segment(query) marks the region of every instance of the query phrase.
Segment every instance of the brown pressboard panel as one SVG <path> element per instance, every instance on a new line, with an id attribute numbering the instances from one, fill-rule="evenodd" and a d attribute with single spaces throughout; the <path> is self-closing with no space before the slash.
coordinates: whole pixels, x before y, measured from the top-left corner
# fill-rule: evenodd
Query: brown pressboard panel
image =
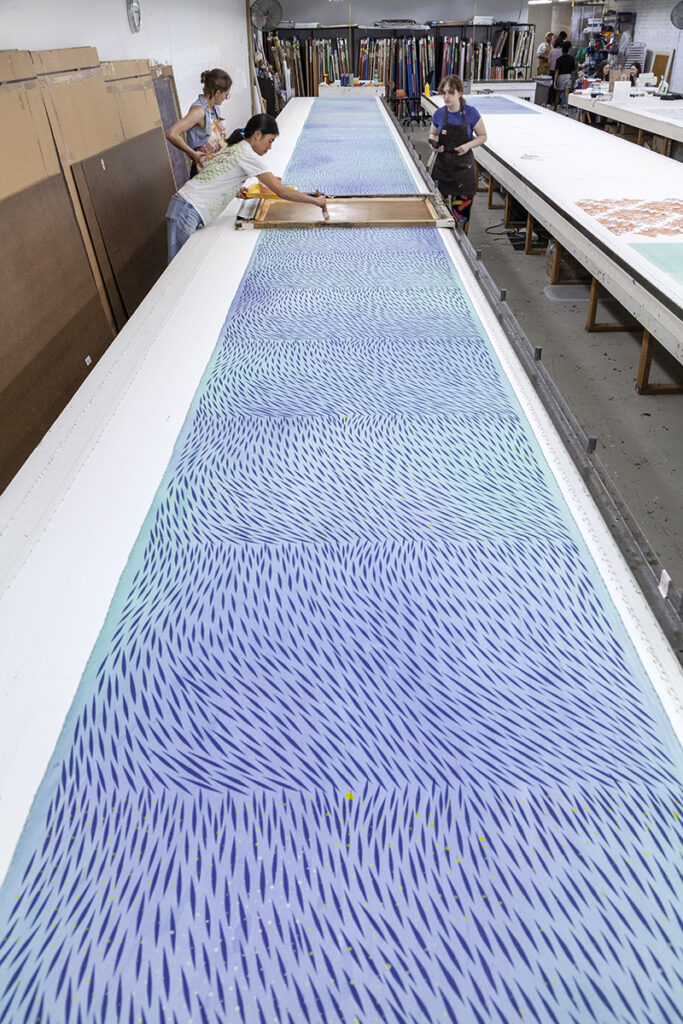
<path id="1" fill-rule="evenodd" d="M 97 222 L 90 231 L 100 233 L 126 313 L 129 317 L 142 301 L 166 267 L 167 255 L 165 212 L 175 187 L 166 148 L 166 141 L 162 129 L 154 129 L 81 162 L 82 178 L 87 186 L 91 207 L 90 220 L 94 216 Z"/>
<path id="2" fill-rule="evenodd" d="M 82 212 L 85 218 L 88 234 L 91 240 L 107 297 L 118 329 L 122 329 L 128 318 L 102 235 L 96 213 L 88 187 L 85 175 L 81 164 L 74 164 L 71 169 L 81 205 Z"/>
<path id="3" fill-rule="evenodd" d="M 69 400 L 114 337 L 97 293 L 63 177 L 56 175 L 0 202 L 0 376 L 0 488 L 6 486 Z"/>
<path id="4" fill-rule="evenodd" d="M 181 116 L 172 68 L 168 66 L 153 69 L 153 77 L 155 92 L 164 131 L 168 130 Z M 176 188 L 180 189 L 189 180 L 188 160 L 184 153 L 168 142 L 167 147 L 175 180 Z"/>

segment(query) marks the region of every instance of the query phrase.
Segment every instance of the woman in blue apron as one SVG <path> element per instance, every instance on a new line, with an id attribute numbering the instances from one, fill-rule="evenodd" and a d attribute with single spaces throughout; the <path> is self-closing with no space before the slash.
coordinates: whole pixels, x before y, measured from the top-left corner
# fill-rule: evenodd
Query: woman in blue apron
<path id="1" fill-rule="evenodd" d="M 187 115 L 172 125 L 165 134 L 169 142 L 188 156 L 191 162 L 190 177 L 194 177 L 225 145 L 226 134 L 224 121 L 220 113 L 220 105 L 228 98 L 232 84 L 231 76 L 222 69 L 216 68 L 202 72 L 201 77 L 203 92 L 191 106 Z M 186 140 L 182 137 L 186 132 Z"/>
<path id="2" fill-rule="evenodd" d="M 439 190 L 450 207 L 456 220 L 467 233 L 472 203 L 477 187 L 474 156 L 472 150 L 486 141 L 487 136 L 483 121 L 477 109 L 467 104 L 463 94 L 463 82 L 458 75 L 450 75 L 441 82 L 439 91 L 444 97 L 445 105 L 434 112 L 428 143 L 436 150 L 436 157 L 431 172 Z"/>

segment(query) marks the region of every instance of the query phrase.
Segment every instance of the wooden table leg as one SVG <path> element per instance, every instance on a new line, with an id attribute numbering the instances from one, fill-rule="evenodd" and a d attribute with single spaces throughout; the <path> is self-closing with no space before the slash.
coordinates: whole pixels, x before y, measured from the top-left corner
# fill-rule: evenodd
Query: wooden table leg
<path id="1" fill-rule="evenodd" d="M 489 174 L 488 195 L 488 209 L 503 209 L 505 204 L 494 204 L 493 199 L 494 186 L 495 182 L 491 174 Z"/>
<path id="2" fill-rule="evenodd" d="M 683 393 L 683 385 L 649 384 L 649 377 L 655 341 L 647 330 L 643 330 L 641 352 L 635 388 L 638 394 L 678 394 Z"/>
<path id="3" fill-rule="evenodd" d="M 526 227 L 525 254 L 546 254 L 546 247 L 540 248 L 532 248 L 532 239 L 534 223 L 532 215 L 528 212 L 527 217 Z"/>
<path id="4" fill-rule="evenodd" d="M 556 285 L 570 285 L 585 284 L 587 279 L 574 278 L 576 279 L 561 279 L 560 274 L 563 249 L 562 245 L 555 238 L 551 270 L 551 284 Z"/>
<path id="5" fill-rule="evenodd" d="M 632 328 L 616 322 L 610 323 L 600 323 L 596 322 L 596 317 L 599 298 L 600 285 L 594 276 L 591 281 L 591 288 L 587 321 L 586 324 L 586 330 L 590 332 L 605 332 L 628 331 Z"/>
<path id="6" fill-rule="evenodd" d="M 512 196 L 506 192 L 504 208 L 505 209 L 504 220 L 504 227 L 508 228 L 516 226 L 523 226 L 524 221 L 519 221 L 511 222 L 511 212 Z"/>
<path id="7" fill-rule="evenodd" d="M 559 276 L 561 260 L 561 254 L 562 250 L 559 242 L 555 239 L 551 267 L 551 284 L 559 284 Z"/>
<path id="8" fill-rule="evenodd" d="M 649 383 L 649 379 L 652 357 L 652 340 L 649 332 L 645 330 L 643 333 L 640 358 L 636 382 L 636 391 L 641 394 L 647 393 Z"/>

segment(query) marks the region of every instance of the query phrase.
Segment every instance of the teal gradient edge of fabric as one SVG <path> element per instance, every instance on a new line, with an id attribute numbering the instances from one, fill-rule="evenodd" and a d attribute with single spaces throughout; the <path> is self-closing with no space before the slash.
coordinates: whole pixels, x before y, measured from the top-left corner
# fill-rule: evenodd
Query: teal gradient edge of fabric
<path id="1" fill-rule="evenodd" d="M 655 266 L 666 275 L 674 280 L 678 285 L 683 285 L 683 242 L 674 241 L 668 242 L 630 242 L 631 248 Z"/>

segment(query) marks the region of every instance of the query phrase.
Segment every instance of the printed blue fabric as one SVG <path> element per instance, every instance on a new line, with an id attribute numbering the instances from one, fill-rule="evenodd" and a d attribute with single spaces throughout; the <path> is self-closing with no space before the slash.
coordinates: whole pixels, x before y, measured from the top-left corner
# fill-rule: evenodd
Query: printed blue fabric
<path id="1" fill-rule="evenodd" d="M 680 748 L 441 239 L 435 229 L 263 231 L 114 599 L 0 895 L 0 1019 L 11 1024 L 265 1024 L 495 1022 L 660 1024 L 681 1019 Z M 291 172 L 336 191 L 407 191 L 406 164 L 374 103 L 317 100 L 291 163 Z M 342 148 L 319 168 L 314 159 L 321 122 Z M 374 139 L 366 165 L 363 133 Z"/>

